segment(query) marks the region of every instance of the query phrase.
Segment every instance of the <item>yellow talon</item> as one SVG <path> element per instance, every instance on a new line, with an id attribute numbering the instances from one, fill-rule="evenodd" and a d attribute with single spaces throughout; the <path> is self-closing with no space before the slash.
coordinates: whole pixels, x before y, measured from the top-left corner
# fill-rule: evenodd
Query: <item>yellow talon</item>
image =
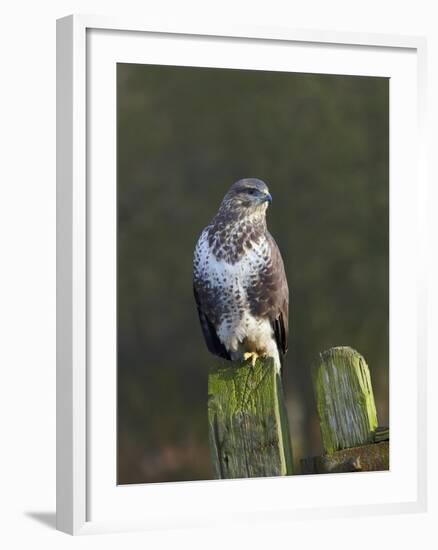
<path id="1" fill-rule="evenodd" d="M 246 362 L 249 358 L 251 361 L 251 363 L 253 367 L 254 367 L 258 358 L 258 354 L 255 352 L 245 352 L 244 354 L 244 358 Z"/>

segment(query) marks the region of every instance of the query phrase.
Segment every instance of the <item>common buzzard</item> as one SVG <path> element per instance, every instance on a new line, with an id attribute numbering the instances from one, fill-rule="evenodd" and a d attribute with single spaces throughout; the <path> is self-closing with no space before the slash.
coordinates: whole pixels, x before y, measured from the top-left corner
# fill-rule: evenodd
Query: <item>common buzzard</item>
<path id="1" fill-rule="evenodd" d="M 288 310 L 289 292 L 282 257 L 275 241 L 268 231 L 266 224 L 266 210 L 272 199 L 266 184 L 259 179 L 247 178 L 234 183 L 224 198 L 217 213 L 211 222 L 203 231 L 197 243 L 194 254 L 193 271 L 194 293 L 203 334 L 209 351 L 217 356 L 230 360 L 251 360 L 254 365 L 258 356 L 271 356 L 279 371 L 288 347 Z"/>

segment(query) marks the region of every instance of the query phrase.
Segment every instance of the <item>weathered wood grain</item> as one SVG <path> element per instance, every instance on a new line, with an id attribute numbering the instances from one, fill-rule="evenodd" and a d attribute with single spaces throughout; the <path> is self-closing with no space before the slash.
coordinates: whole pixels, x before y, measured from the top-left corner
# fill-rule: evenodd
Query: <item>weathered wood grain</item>
<path id="1" fill-rule="evenodd" d="M 287 418 L 281 381 L 271 358 L 257 360 L 255 365 L 224 361 L 210 371 L 208 386 L 208 413 L 210 445 L 215 477 L 220 479 L 274 476 L 282 476 L 292 474 L 292 455 Z"/>
<path id="2" fill-rule="evenodd" d="M 374 434 L 374 442 L 377 443 L 384 441 L 389 441 L 389 427 L 385 427 L 381 426 L 383 427 L 377 427 Z"/>
<path id="3" fill-rule="evenodd" d="M 374 442 L 374 433 L 378 425 L 376 411 L 369 370 L 365 360 L 358 352 L 349 347 L 334 347 L 320 354 L 319 359 L 314 369 L 314 386 L 317 409 L 319 417 L 324 450 L 329 454 L 336 451 L 368 444 Z"/>
<path id="4" fill-rule="evenodd" d="M 389 470 L 389 441 L 384 442 L 376 443 L 342 450 L 326 455 L 312 457 L 301 460 L 301 473 L 306 474 L 337 473 L 375 471 Z"/>

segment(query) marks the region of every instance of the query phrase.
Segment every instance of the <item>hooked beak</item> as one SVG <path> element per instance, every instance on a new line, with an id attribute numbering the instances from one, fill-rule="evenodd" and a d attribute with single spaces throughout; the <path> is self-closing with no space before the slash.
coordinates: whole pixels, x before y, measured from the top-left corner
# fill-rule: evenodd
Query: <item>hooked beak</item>
<path id="1" fill-rule="evenodd" d="M 269 203 L 272 203 L 272 198 L 271 194 L 267 193 L 264 198 L 264 202 L 265 201 Z"/>

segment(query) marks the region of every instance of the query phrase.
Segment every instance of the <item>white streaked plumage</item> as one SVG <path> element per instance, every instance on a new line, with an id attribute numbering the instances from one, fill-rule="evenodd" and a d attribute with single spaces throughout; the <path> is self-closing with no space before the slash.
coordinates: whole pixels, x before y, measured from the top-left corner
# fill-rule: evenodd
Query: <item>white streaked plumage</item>
<path id="1" fill-rule="evenodd" d="M 247 179 L 235 183 L 225 197 L 216 216 L 202 233 L 195 248 L 193 276 L 195 296 L 202 328 L 207 345 L 211 352 L 227 359 L 241 360 L 252 354 L 253 358 L 260 355 L 273 357 L 275 363 L 280 369 L 281 359 L 287 349 L 288 288 L 281 256 L 274 240 L 267 230 L 265 216 L 268 203 L 271 199 L 267 187 L 261 180 Z"/>

